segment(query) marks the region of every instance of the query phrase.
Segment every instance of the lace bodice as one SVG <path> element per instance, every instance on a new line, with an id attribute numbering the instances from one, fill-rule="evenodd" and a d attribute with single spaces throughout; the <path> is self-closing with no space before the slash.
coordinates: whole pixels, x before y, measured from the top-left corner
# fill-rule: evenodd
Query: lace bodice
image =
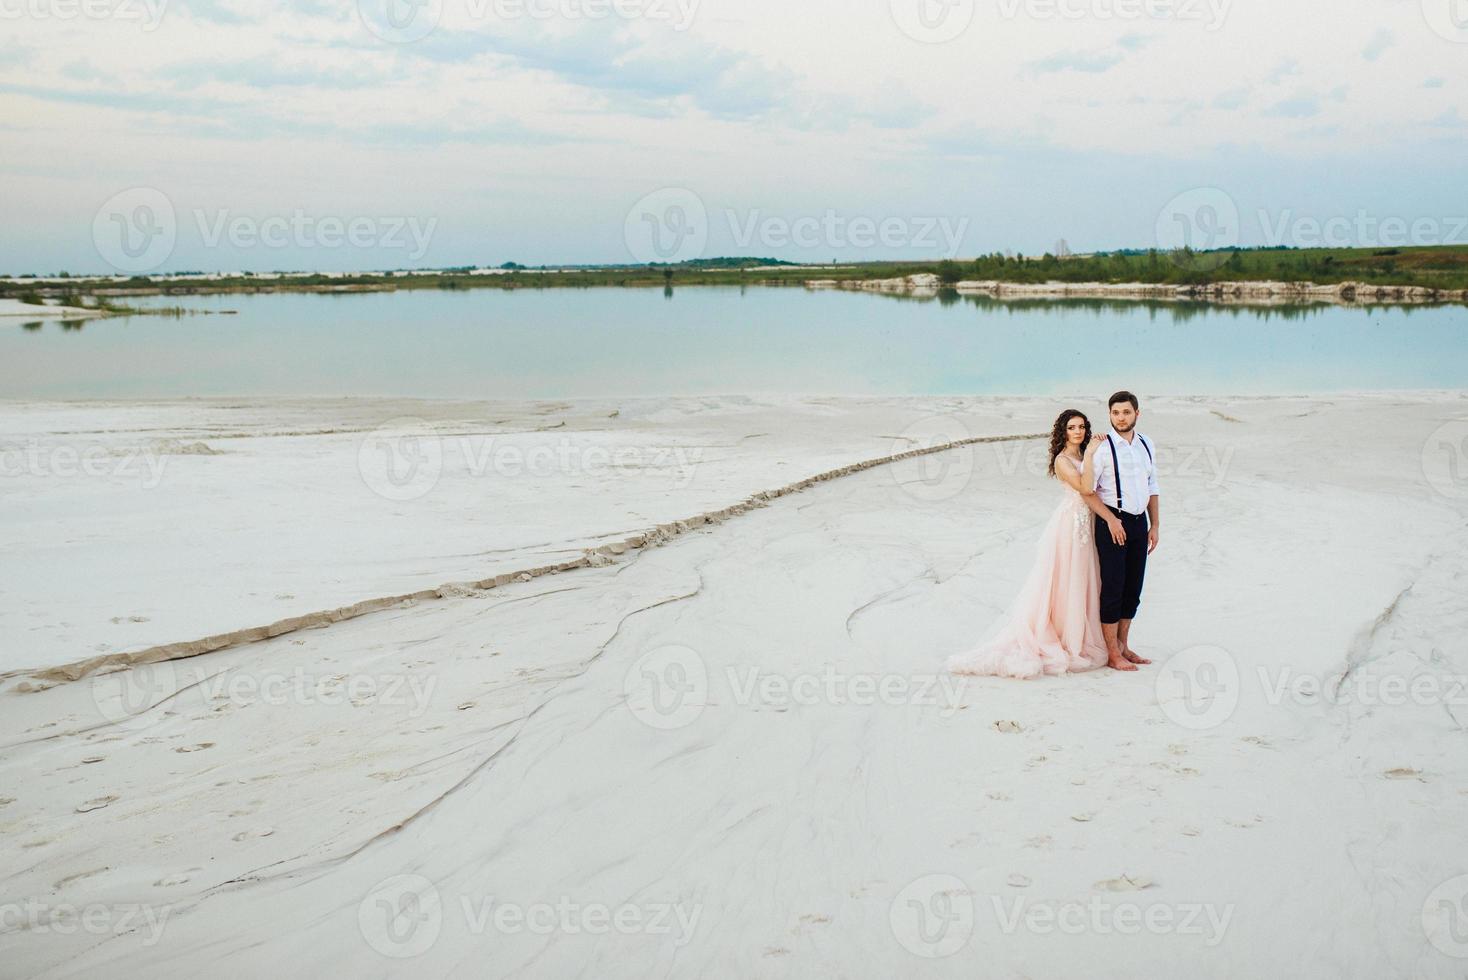
<path id="1" fill-rule="evenodd" d="M 1088 544 L 1092 543 L 1094 536 L 1094 515 L 1086 503 L 1083 494 L 1057 476 L 1057 481 L 1062 483 L 1065 493 L 1060 507 L 1066 510 L 1076 539 Z M 1083 464 L 1075 461 L 1062 453 L 1056 460 L 1056 467 L 1069 466 L 1078 474 L 1083 473 Z"/>

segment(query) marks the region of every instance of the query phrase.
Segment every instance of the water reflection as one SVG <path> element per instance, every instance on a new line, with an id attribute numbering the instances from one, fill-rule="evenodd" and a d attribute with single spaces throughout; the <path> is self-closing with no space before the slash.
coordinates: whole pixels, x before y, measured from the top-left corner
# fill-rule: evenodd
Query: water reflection
<path id="1" fill-rule="evenodd" d="M 1024 313 L 1063 311 L 1120 312 L 1144 311 L 1151 320 L 1165 316 L 1177 322 L 1187 322 L 1203 317 L 1251 317 L 1263 320 L 1306 320 L 1332 310 L 1359 310 L 1369 315 L 1387 310 L 1398 311 L 1406 317 L 1425 309 L 1462 308 L 1460 304 L 1445 303 L 1391 304 L 1382 303 L 1347 306 L 1325 302 L 1295 303 L 1244 302 L 1214 303 L 1194 300 L 1124 299 L 1101 297 L 994 297 L 982 294 L 962 293 L 954 289 L 940 289 L 920 294 L 872 292 L 868 295 L 909 303 L 924 304 L 936 303 L 944 307 L 966 304 L 988 312 Z"/>

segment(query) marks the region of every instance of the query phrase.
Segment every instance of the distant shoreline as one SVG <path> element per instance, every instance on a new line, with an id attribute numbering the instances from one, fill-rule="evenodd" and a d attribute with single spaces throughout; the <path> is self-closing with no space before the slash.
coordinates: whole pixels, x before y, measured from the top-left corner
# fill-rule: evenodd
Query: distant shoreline
<path id="1" fill-rule="evenodd" d="M 837 289 L 934 297 L 947 288 L 960 295 L 981 295 L 1000 300 L 1090 298 L 1143 301 L 1198 302 L 1278 305 L 1324 303 L 1340 305 L 1468 303 L 1468 289 L 1446 289 L 1408 285 L 1383 285 L 1355 282 L 1329 284 L 1260 280 L 1184 285 L 1153 283 L 1053 282 L 1023 283 L 992 280 L 967 280 L 945 285 L 934 273 L 878 280 L 811 280 L 805 286 L 814 289 Z"/>
<path id="2" fill-rule="evenodd" d="M 1065 299 L 1267 305 L 1468 304 L 1468 247 L 1448 246 L 1401 249 L 1260 249 L 1204 252 L 1156 250 L 1032 257 L 994 253 L 961 260 L 801 264 L 751 257 L 726 257 L 665 264 L 527 267 L 516 265 L 336 272 L 218 272 L 0 277 L 0 305 L 45 303 L 126 311 L 114 301 L 139 296 L 250 295 L 268 293 L 346 294 L 429 290 L 448 291 L 588 288 L 787 287 L 865 291 L 920 298 L 956 295 L 1000 300 Z"/>
<path id="3" fill-rule="evenodd" d="M 1189 284 L 1133 282 L 1022 282 L 998 280 L 963 280 L 945 284 L 936 273 L 919 273 L 906 276 L 866 279 L 753 279 L 743 282 L 685 279 L 661 284 L 649 281 L 557 282 L 550 276 L 536 283 L 475 283 L 470 286 L 396 282 L 327 284 L 282 282 L 217 285 L 201 284 L 86 288 L 82 294 L 110 300 L 129 297 L 279 294 L 375 294 L 429 290 L 460 291 L 494 288 L 510 291 L 533 289 L 755 287 L 865 292 L 914 298 L 935 298 L 944 293 L 1006 301 L 1085 299 L 1106 299 L 1122 302 L 1206 303 L 1224 305 L 1445 305 L 1468 304 L 1468 289 L 1445 289 L 1420 285 L 1388 285 L 1352 281 L 1323 284 L 1307 281 L 1247 280 Z M 73 316 L 148 315 L 155 311 L 142 309 L 128 311 L 50 306 L 27 307 L 0 297 L 4 313 L 20 316 L 33 311 L 37 317 Z M 74 286 L 66 293 L 47 288 L 39 292 L 49 298 L 77 294 Z"/>

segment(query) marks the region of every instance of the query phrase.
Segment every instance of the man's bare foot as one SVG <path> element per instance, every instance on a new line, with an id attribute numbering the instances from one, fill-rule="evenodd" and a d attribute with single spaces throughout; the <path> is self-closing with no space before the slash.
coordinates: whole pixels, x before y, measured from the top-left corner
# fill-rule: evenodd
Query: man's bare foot
<path id="1" fill-rule="evenodd" d="M 1129 648 L 1124 651 L 1123 656 L 1133 664 L 1147 665 L 1153 663 L 1148 659 L 1143 658 Z"/>
<path id="2" fill-rule="evenodd" d="M 1137 671 L 1137 667 L 1123 656 L 1118 656 L 1114 654 L 1109 656 L 1108 665 L 1109 668 L 1120 671 Z"/>

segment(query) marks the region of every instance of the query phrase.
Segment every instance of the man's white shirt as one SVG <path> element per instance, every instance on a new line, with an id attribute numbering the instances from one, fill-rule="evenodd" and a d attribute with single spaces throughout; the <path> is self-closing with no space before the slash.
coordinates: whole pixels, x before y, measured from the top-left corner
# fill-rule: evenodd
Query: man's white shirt
<path id="1" fill-rule="evenodd" d="M 1138 515 L 1145 513 L 1151 496 L 1159 494 L 1156 476 L 1156 447 L 1147 437 L 1136 431 L 1130 443 L 1113 430 L 1108 435 L 1108 442 L 1098 443 L 1093 460 L 1094 486 L 1100 499 L 1109 507 L 1118 508 L 1116 467 L 1120 468 L 1122 499 L 1119 509 Z M 1115 446 L 1115 458 L 1111 451 Z"/>

